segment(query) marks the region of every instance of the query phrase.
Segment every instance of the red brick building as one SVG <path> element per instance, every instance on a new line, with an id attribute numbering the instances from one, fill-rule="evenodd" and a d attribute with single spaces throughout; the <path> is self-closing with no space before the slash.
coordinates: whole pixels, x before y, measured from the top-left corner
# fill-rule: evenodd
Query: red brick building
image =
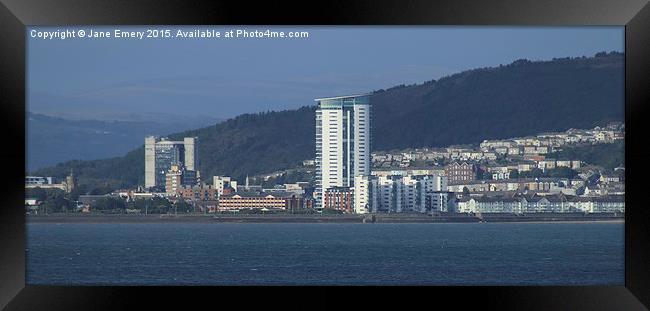
<path id="1" fill-rule="evenodd" d="M 323 198 L 323 208 L 328 209 L 333 209 L 342 211 L 348 213 L 353 213 L 353 189 L 346 187 L 334 187 L 325 190 Z"/>
<path id="2" fill-rule="evenodd" d="M 449 185 L 450 184 L 467 182 L 468 181 L 476 180 L 477 174 L 477 167 L 473 164 L 466 162 L 453 162 L 445 167 L 445 174 L 447 177 Z"/>

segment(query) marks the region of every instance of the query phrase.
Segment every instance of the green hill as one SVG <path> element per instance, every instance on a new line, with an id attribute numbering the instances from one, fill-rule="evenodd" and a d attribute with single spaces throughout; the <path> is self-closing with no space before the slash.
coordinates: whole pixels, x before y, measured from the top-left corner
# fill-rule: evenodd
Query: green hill
<path id="1" fill-rule="evenodd" d="M 547 131 L 561 131 L 571 128 L 588 128 L 624 119 L 624 54 L 614 53 L 598 53 L 595 57 L 568 58 L 540 61 L 518 60 L 509 65 L 471 70 L 421 84 L 395 87 L 374 92 L 371 99 L 373 107 L 373 150 L 387 150 L 400 148 L 478 143 L 485 139 L 495 139 L 529 135 Z M 240 179 L 246 176 L 276 171 L 298 165 L 302 160 L 315 157 L 315 107 L 309 106 L 294 110 L 242 115 L 215 125 L 169 136 L 176 139 L 188 135 L 198 136 L 200 143 L 199 154 L 201 175 L 208 178 L 214 175 L 230 175 Z M 71 161 L 33 172 L 34 175 L 64 177 L 73 168 L 82 183 L 106 183 L 107 187 L 132 186 L 144 183 L 144 153 L 141 147 L 122 157 L 90 161 Z"/>
<path id="2" fill-rule="evenodd" d="M 587 145 L 567 147 L 560 151 L 548 155 L 549 158 L 553 158 L 561 160 L 580 159 L 586 163 L 602 167 L 609 172 L 613 172 L 615 168 L 625 165 L 624 151 L 625 147 L 623 140 L 618 142 L 607 144 Z"/>

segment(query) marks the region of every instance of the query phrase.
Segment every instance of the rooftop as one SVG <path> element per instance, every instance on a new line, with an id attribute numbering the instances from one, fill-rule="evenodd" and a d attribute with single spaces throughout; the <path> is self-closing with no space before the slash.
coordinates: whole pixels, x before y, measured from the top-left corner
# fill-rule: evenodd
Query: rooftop
<path id="1" fill-rule="evenodd" d="M 239 191 L 241 192 L 230 193 L 232 194 L 223 195 L 224 198 L 231 198 L 237 196 L 246 198 L 247 197 L 266 197 L 270 196 L 276 198 L 285 198 L 298 197 L 295 192 L 277 191 L 272 192 L 252 191 Z"/>
<path id="2" fill-rule="evenodd" d="M 315 99 L 315 101 L 328 100 L 340 99 L 351 98 L 366 96 L 368 96 L 372 94 L 370 93 L 367 93 L 363 94 L 351 95 L 339 96 L 331 97 L 319 98 Z"/>

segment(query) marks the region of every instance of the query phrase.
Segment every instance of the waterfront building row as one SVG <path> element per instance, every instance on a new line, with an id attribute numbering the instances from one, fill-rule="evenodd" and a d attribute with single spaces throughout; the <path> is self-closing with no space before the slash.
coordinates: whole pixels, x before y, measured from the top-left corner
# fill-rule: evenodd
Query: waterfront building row
<path id="1" fill-rule="evenodd" d="M 623 195 L 600 196 L 587 197 L 569 196 L 561 194 L 555 195 L 544 195 L 534 194 L 530 195 L 518 194 L 511 196 L 489 196 L 485 195 L 476 197 L 468 197 L 457 200 L 455 204 L 457 213 L 513 213 L 517 214 L 530 213 L 566 213 L 573 212 L 596 213 L 625 213 L 625 203 Z"/>

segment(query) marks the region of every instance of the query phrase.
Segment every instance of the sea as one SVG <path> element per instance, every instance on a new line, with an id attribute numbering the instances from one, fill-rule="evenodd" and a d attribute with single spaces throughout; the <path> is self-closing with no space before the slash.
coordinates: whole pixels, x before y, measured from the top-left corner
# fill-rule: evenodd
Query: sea
<path id="1" fill-rule="evenodd" d="M 32 285 L 624 285 L 624 224 L 603 222 L 575 223 L 446 223 L 422 224 L 261 223 L 27 223 L 26 282 Z"/>

